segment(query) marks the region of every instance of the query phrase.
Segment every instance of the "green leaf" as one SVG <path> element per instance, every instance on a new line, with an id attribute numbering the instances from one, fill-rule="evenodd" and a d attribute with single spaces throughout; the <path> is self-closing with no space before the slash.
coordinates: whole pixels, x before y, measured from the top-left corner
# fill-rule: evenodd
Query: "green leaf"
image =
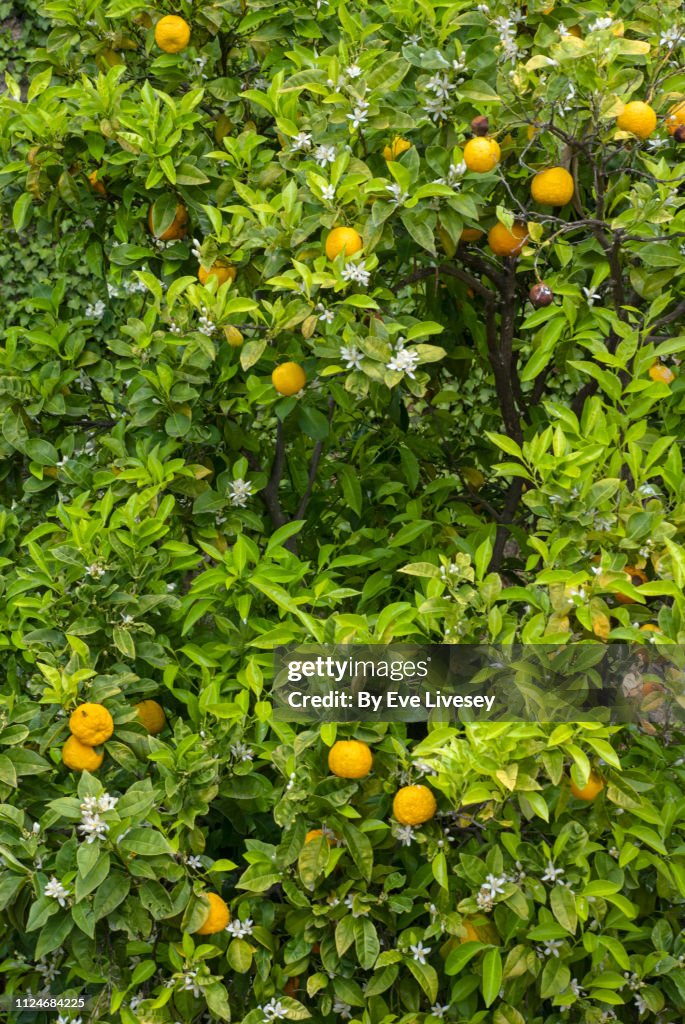
<path id="1" fill-rule="evenodd" d="M 557 921 L 571 934 L 575 933 L 577 925 L 577 912 L 576 908 L 575 897 L 567 887 L 559 885 L 555 885 L 551 892 L 550 899 L 551 909 Z"/>
<path id="2" fill-rule="evenodd" d="M 371 920 L 365 917 L 354 920 L 355 949 L 360 966 L 366 970 L 372 969 L 380 952 L 380 945 L 375 926 Z"/>
<path id="3" fill-rule="evenodd" d="M 482 991 L 485 1004 L 489 1007 L 498 996 L 501 988 L 503 971 L 500 951 L 495 948 L 487 950 L 483 960 L 482 983 Z"/>
<path id="4" fill-rule="evenodd" d="M 437 1000 L 438 986 L 438 976 L 436 971 L 430 964 L 411 959 L 406 962 L 410 971 L 421 987 L 427 998 L 429 1003 L 433 1003 Z"/>

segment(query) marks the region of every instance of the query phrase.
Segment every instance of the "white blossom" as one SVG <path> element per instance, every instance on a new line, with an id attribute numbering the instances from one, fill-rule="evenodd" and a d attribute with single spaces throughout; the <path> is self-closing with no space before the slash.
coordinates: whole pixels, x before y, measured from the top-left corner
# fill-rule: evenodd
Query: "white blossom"
<path id="1" fill-rule="evenodd" d="M 342 1019 L 347 1020 L 352 1017 L 352 1010 L 350 1005 L 342 1000 L 336 998 L 333 1005 L 332 1012 L 340 1016 Z"/>
<path id="2" fill-rule="evenodd" d="M 612 16 L 598 18 L 598 19 L 589 25 L 588 30 L 590 32 L 601 31 L 610 28 L 613 24 L 613 20 Z"/>
<path id="3" fill-rule="evenodd" d="M 197 970 L 189 970 L 184 973 L 183 978 L 183 988 L 186 990 L 191 991 L 195 998 L 199 998 L 201 994 L 201 989 L 196 980 L 198 972 Z"/>
<path id="4" fill-rule="evenodd" d="M 311 133 L 303 131 L 295 136 L 291 141 L 291 146 L 293 150 L 304 150 L 306 151 L 310 149 L 312 144 L 312 140 Z"/>
<path id="5" fill-rule="evenodd" d="M 252 761 L 254 757 L 254 751 L 248 746 L 240 741 L 229 746 L 230 753 L 233 757 L 242 761 Z"/>
<path id="6" fill-rule="evenodd" d="M 44 895 L 56 899 L 61 907 L 66 907 L 66 900 L 69 895 L 69 892 L 55 876 L 52 876 L 44 889 Z"/>
<path id="7" fill-rule="evenodd" d="M 348 77 L 355 79 L 362 74 L 362 69 L 356 64 L 352 64 L 345 69 L 345 72 Z"/>
<path id="8" fill-rule="evenodd" d="M 328 309 L 321 303 L 317 303 L 316 310 L 319 314 L 318 320 L 321 322 L 332 323 L 335 318 L 335 311 Z"/>
<path id="9" fill-rule="evenodd" d="M 265 1005 L 260 1007 L 263 1016 L 264 1024 L 270 1024 L 270 1022 L 276 1019 L 281 1019 L 285 1017 L 286 1011 L 282 1003 L 273 997 Z"/>
<path id="10" fill-rule="evenodd" d="M 545 873 L 541 876 L 543 881 L 547 881 L 556 882 L 559 877 L 565 873 L 564 869 L 555 866 L 551 860 L 549 860 L 546 869 Z"/>
<path id="11" fill-rule="evenodd" d="M 437 1003 L 431 1006 L 430 1011 L 431 1015 L 442 1019 L 447 1011 L 449 1010 L 449 1004 L 443 1005 Z"/>
<path id="12" fill-rule="evenodd" d="M 340 356 L 346 368 L 349 369 L 362 370 L 361 362 L 363 355 L 356 346 L 352 345 L 350 346 L 343 346 L 340 350 Z"/>
<path id="13" fill-rule="evenodd" d="M 187 866 L 196 869 L 202 869 L 203 865 L 200 857 L 195 855 L 190 855 L 185 858 L 185 862 Z"/>
<path id="14" fill-rule="evenodd" d="M 538 947 L 538 953 L 543 956 L 559 958 L 560 955 L 559 950 L 563 944 L 561 940 L 548 940 L 543 943 L 542 948 Z"/>
<path id="15" fill-rule="evenodd" d="M 241 478 L 238 478 L 228 484 L 229 496 L 229 500 L 232 505 L 236 507 L 245 507 L 248 499 L 252 494 L 252 483 Z"/>
<path id="16" fill-rule="evenodd" d="M 681 42 L 682 29 L 681 29 L 676 26 L 672 26 L 660 34 L 659 41 L 660 45 L 672 49 Z"/>
<path id="17" fill-rule="evenodd" d="M 416 352 L 410 349 L 401 348 L 397 350 L 390 360 L 386 365 L 387 370 L 405 373 L 411 379 L 415 379 L 415 371 L 418 365 L 420 357 Z"/>
<path id="18" fill-rule="evenodd" d="M 332 201 L 335 199 L 336 191 L 336 187 L 332 184 L 326 184 L 322 189 L 322 196 L 324 200 L 328 201 Z"/>
<path id="19" fill-rule="evenodd" d="M 336 158 L 336 150 L 334 146 L 318 145 L 314 151 L 313 154 L 315 161 L 322 167 L 334 162 Z"/>
<path id="20" fill-rule="evenodd" d="M 401 186 L 397 183 L 393 183 L 386 186 L 386 190 L 391 193 L 395 205 L 402 205 L 405 200 L 409 198 L 409 193 L 403 190 Z"/>
<path id="21" fill-rule="evenodd" d="M 97 839 L 105 839 L 109 830 L 109 825 L 100 818 L 99 814 L 91 814 L 86 812 L 83 816 L 82 824 L 78 825 L 78 829 L 82 834 L 88 844 L 92 843 Z"/>
<path id="22" fill-rule="evenodd" d="M 345 265 L 341 272 L 343 279 L 349 282 L 355 282 L 365 286 L 369 285 L 370 276 L 370 272 L 366 269 L 363 261 L 358 262 L 349 261 Z"/>
<path id="23" fill-rule="evenodd" d="M 234 937 L 239 938 L 243 938 L 252 934 L 252 931 L 254 922 L 250 919 L 243 920 L 235 919 L 230 921 L 225 930 Z"/>
<path id="24" fill-rule="evenodd" d="M 413 956 L 414 960 L 424 965 L 426 964 L 426 957 L 430 955 L 431 951 L 431 947 L 424 947 L 421 941 L 416 944 L 410 945 L 409 949 Z"/>
<path id="25" fill-rule="evenodd" d="M 353 129 L 357 129 L 368 120 L 368 115 L 369 103 L 362 99 L 358 99 L 352 113 L 347 115 L 347 119 L 351 121 L 352 127 Z"/>
<path id="26" fill-rule="evenodd" d="M 415 838 L 415 831 L 411 825 L 403 825 L 398 827 L 395 834 L 400 843 L 405 846 L 410 846 Z"/>

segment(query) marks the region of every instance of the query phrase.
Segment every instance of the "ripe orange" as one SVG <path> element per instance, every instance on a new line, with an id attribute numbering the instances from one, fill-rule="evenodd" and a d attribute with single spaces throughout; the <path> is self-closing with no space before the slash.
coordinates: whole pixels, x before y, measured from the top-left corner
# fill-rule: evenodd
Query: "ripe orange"
<path id="1" fill-rule="evenodd" d="M 668 132 L 672 136 L 679 126 L 685 125 L 685 101 L 677 104 L 671 107 L 665 119 Z"/>
<path id="2" fill-rule="evenodd" d="M 622 570 L 628 577 L 633 586 L 638 587 L 647 581 L 647 575 L 641 570 L 631 566 L 627 566 Z M 619 593 L 615 594 L 616 599 L 619 603 L 626 604 L 636 603 L 632 597 Z"/>
<path id="3" fill-rule="evenodd" d="M 209 892 L 204 894 L 209 901 L 210 907 L 207 916 L 201 927 L 197 929 L 195 934 L 200 935 L 208 935 L 217 933 L 223 931 L 229 923 L 230 915 L 227 904 L 218 894 Z"/>
<path id="4" fill-rule="evenodd" d="M 631 101 L 626 105 L 621 113 L 617 118 L 617 127 L 642 139 L 648 138 L 656 128 L 657 122 L 657 115 L 650 105 L 641 101 Z"/>
<path id="5" fill-rule="evenodd" d="M 524 246 L 528 237 L 527 231 L 524 225 L 517 223 L 513 223 L 511 231 L 502 223 L 498 221 L 490 230 L 488 234 L 488 243 L 491 249 L 496 255 L 505 257 L 518 255 Z"/>
<path id="6" fill-rule="evenodd" d="M 277 366 L 272 373 L 271 377 L 273 386 L 279 394 L 286 396 L 291 396 L 296 394 L 304 388 L 306 381 L 306 375 L 302 367 L 297 363 L 290 361 Z"/>
<path id="7" fill-rule="evenodd" d="M 460 243 L 466 243 L 478 241 L 485 234 L 482 230 L 473 228 L 465 227 L 462 231 L 459 239 Z"/>
<path id="8" fill-rule="evenodd" d="M 88 177 L 92 190 L 100 196 L 105 197 L 107 194 L 105 186 L 103 182 L 98 180 L 99 171 L 96 169 L 89 173 Z"/>
<path id="9" fill-rule="evenodd" d="M 336 742 L 331 748 L 328 755 L 328 765 L 331 772 L 339 777 L 349 779 L 357 779 L 365 777 L 372 770 L 373 758 L 370 748 L 366 743 L 356 740 L 342 740 Z"/>
<path id="10" fill-rule="evenodd" d="M 237 274 L 237 269 L 233 266 L 227 264 L 221 261 L 217 261 L 207 271 L 204 267 L 200 266 L 198 270 L 198 278 L 201 284 L 205 285 L 210 278 L 215 278 L 219 287 L 228 280 L 235 281 Z"/>
<path id="11" fill-rule="evenodd" d="M 190 40 L 191 30 L 187 22 L 182 18 L 176 15 L 167 15 L 158 21 L 155 28 L 155 41 L 161 50 L 167 53 L 175 54 L 185 49 Z"/>
<path id="12" fill-rule="evenodd" d="M 572 199 L 575 189 L 575 184 L 572 176 L 564 167 L 553 167 L 542 171 L 535 175 L 531 184 L 531 194 L 534 201 L 543 205 L 556 206 L 564 206 Z"/>
<path id="13" fill-rule="evenodd" d="M 163 730 L 166 723 L 165 713 L 162 707 L 157 701 L 151 699 L 147 699 L 134 704 L 141 723 L 150 735 L 157 735 Z"/>
<path id="14" fill-rule="evenodd" d="M 662 382 L 668 385 L 675 379 L 675 375 L 669 367 L 658 361 L 649 368 L 649 375 L 652 380 L 656 382 Z"/>
<path id="15" fill-rule="evenodd" d="M 100 703 L 85 703 L 78 706 L 72 713 L 69 720 L 69 727 L 72 734 L 82 743 L 92 747 L 98 746 L 111 737 L 114 728 L 111 713 Z"/>
<path id="16" fill-rule="evenodd" d="M 497 164 L 500 158 L 500 147 L 495 139 L 488 137 L 476 137 L 469 140 L 464 147 L 463 155 L 467 168 L 471 171 L 478 173 L 486 173 L 492 170 Z"/>
<path id="17" fill-rule="evenodd" d="M 462 926 L 465 930 L 465 935 L 460 936 L 459 941 L 461 944 L 472 941 L 481 941 L 480 937 L 477 931 L 470 921 L 464 919 L 462 922 Z"/>
<path id="18" fill-rule="evenodd" d="M 405 825 L 420 825 L 433 818 L 437 810 L 437 804 L 434 794 L 427 786 L 419 784 L 402 787 L 396 794 L 393 801 L 393 815 L 399 823 Z"/>
<path id="19" fill-rule="evenodd" d="M 319 828 L 308 831 L 305 837 L 305 844 L 313 841 L 324 836 L 323 830 Z M 327 841 L 329 846 L 334 845 L 334 841 L 331 836 L 326 836 Z"/>
<path id="20" fill-rule="evenodd" d="M 184 204 L 177 204 L 175 216 L 173 221 L 170 225 L 160 236 L 156 236 L 162 241 L 176 240 L 184 238 L 187 233 L 189 222 L 189 216 Z M 150 207 L 148 214 L 148 224 L 150 232 L 154 235 L 152 216 L 152 207 Z"/>
<path id="21" fill-rule="evenodd" d="M 586 802 L 593 802 L 599 794 L 604 788 L 605 784 L 603 779 L 593 771 L 589 777 L 587 782 L 584 787 L 578 787 L 572 779 L 570 787 L 572 792 L 575 797 Z"/>
<path id="22" fill-rule="evenodd" d="M 93 772 L 101 766 L 104 758 L 104 752 L 99 753 L 91 746 L 80 741 L 76 736 L 72 735 L 65 742 L 62 749 L 62 759 L 65 765 L 73 770 L 81 771 L 86 770 Z"/>
<path id="23" fill-rule="evenodd" d="M 361 250 L 363 246 L 363 239 L 355 229 L 341 226 L 333 229 L 326 238 L 325 247 L 325 251 L 327 258 L 333 262 L 342 251 L 348 257 Z"/>

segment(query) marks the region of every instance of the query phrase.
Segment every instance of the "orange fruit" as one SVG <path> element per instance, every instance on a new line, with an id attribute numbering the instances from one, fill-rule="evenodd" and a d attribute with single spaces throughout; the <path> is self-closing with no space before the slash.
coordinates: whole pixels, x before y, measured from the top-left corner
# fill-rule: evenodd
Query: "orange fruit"
<path id="1" fill-rule="evenodd" d="M 305 837 L 305 844 L 313 841 L 319 838 L 323 838 L 325 834 L 321 828 L 308 831 Z M 334 845 L 334 840 L 330 836 L 326 836 L 327 841 L 330 846 Z"/>
<path id="2" fill-rule="evenodd" d="M 673 135 L 679 126 L 685 125 L 685 101 L 671 107 L 665 119 L 666 125 L 669 135 Z"/>
<path id="3" fill-rule="evenodd" d="M 82 743 L 92 747 L 98 746 L 111 737 L 114 728 L 111 713 L 100 703 L 84 703 L 76 708 L 72 713 L 69 720 L 69 727 L 72 734 Z"/>
<path id="4" fill-rule="evenodd" d="M 459 241 L 465 243 L 478 241 L 484 234 L 483 230 L 466 227 L 462 230 Z"/>
<path id="5" fill-rule="evenodd" d="M 649 368 L 649 375 L 652 380 L 656 382 L 662 382 L 668 385 L 675 379 L 675 375 L 671 370 L 671 369 L 659 361 L 657 361 Z"/>
<path id="6" fill-rule="evenodd" d="M 531 194 L 534 201 L 543 205 L 554 206 L 564 206 L 572 199 L 575 189 L 575 184 L 572 176 L 564 167 L 553 167 L 542 171 L 535 175 L 531 184 Z"/>
<path id="7" fill-rule="evenodd" d="M 500 158 L 500 147 L 495 139 L 488 137 L 476 137 L 469 140 L 464 147 L 463 155 L 467 168 L 471 171 L 478 173 L 486 173 L 492 170 L 497 164 Z"/>
<path id="8" fill-rule="evenodd" d="M 306 381 L 306 375 L 302 367 L 296 363 L 291 361 L 279 365 L 274 370 L 271 377 L 273 386 L 279 394 L 286 396 L 291 396 L 296 394 L 304 388 Z"/>
<path id="9" fill-rule="evenodd" d="M 650 105 L 641 101 L 632 101 L 626 104 L 621 114 L 617 117 L 617 127 L 642 139 L 648 138 L 656 128 L 657 122 L 657 115 Z"/>
<path id="10" fill-rule="evenodd" d="M 134 704 L 141 723 L 150 735 L 157 735 L 163 730 L 166 723 L 165 713 L 162 707 L 157 701 L 151 699 L 147 699 Z"/>
<path id="11" fill-rule="evenodd" d="M 89 173 L 88 177 L 92 190 L 100 196 L 105 197 L 107 194 L 105 186 L 98 178 L 99 171 L 96 169 Z"/>
<path id="12" fill-rule="evenodd" d="M 589 777 L 584 787 L 578 787 L 572 779 L 570 787 L 572 792 L 575 797 L 583 801 L 588 802 L 594 801 L 599 794 L 604 788 L 605 784 L 603 779 L 593 771 Z"/>
<path id="13" fill-rule="evenodd" d="M 396 161 L 401 155 L 412 147 L 412 143 L 408 140 L 400 136 L 395 136 L 390 145 L 386 145 L 383 150 L 383 156 L 386 161 Z"/>
<path id="14" fill-rule="evenodd" d="M 223 931 L 229 923 L 230 915 L 227 905 L 223 899 L 217 894 L 211 892 L 202 894 L 209 900 L 210 907 L 206 918 L 201 927 L 197 929 L 195 934 L 200 935 L 208 935 L 217 933 Z"/>
<path id="15" fill-rule="evenodd" d="M 229 280 L 234 281 L 237 275 L 237 271 L 235 267 L 220 261 L 217 261 L 207 270 L 200 266 L 198 270 L 198 278 L 201 284 L 204 286 L 211 277 L 215 278 L 219 287 Z"/>
<path id="16" fill-rule="evenodd" d="M 370 748 L 366 743 L 356 740 L 342 740 L 336 742 L 331 748 L 328 755 L 328 766 L 331 772 L 339 777 L 347 779 L 358 779 L 367 776 L 371 770 L 373 762 L 373 758 Z"/>
<path id="17" fill-rule="evenodd" d="M 176 209 L 174 220 L 169 226 L 158 238 L 163 241 L 176 240 L 184 238 L 187 233 L 189 221 L 188 212 L 183 204 L 178 203 Z M 148 224 L 150 232 L 154 235 L 152 216 L 152 207 L 150 207 L 148 214 Z"/>
<path id="18" fill-rule="evenodd" d="M 524 225 L 516 223 L 512 225 L 511 231 L 503 223 L 498 221 L 488 232 L 488 243 L 491 249 L 496 255 L 505 257 L 518 255 L 524 246 L 528 237 L 527 231 Z"/>
<path id="19" fill-rule="evenodd" d="M 420 825 L 433 818 L 437 809 L 437 803 L 432 792 L 427 786 L 418 784 L 402 787 L 396 794 L 393 801 L 393 815 L 399 823 L 405 825 Z"/>
<path id="20" fill-rule="evenodd" d="M 459 942 L 463 944 L 464 943 L 472 941 L 481 941 L 480 937 L 474 926 L 467 920 L 462 920 L 462 926 L 465 930 L 466 934 L 459 938 Z"/>
<path id="21" fill-rule="evenodd" d="M 327 258 L 333 262 L 342 251 L 348 257 L 361 250 L 363 246 L 363 239 L 355 229 L 341 226 L 335 228 L 328 234 L 325 244 L 325 251 Z"/>
<path id="22" fill-rule="evenodd" d="M 641 570 L 631 566 L 627 566 L 622 570 L 629 578 L 630 581 L 636 588 L 647 582 L 647 575 Z M 617 602 L 624 604 L 629 604 L 636 603 L 632 597 L 617 592 L 615 595 Z"/>
<path id="23" fill-rule="evenodd" d="M 168 15 L 161 18 L 155 26 L 155 42 L 164 52 L 174 54 L 178 53 L 186 47 L 190 41 L 191 31 L 190 27 L 184 19 L 176 15 Z"/>
<path id="24" fill-rule="evenodd" d="M 91 746 L 80 741 L 76 736 L 72 735 L 65 742 L 62 749 L 62 759 L 65 765 L 73 770 L 81 771 L 86 770 L 93 772 L 101 766 L 104 758 L 104 753 L 99 753 Z"/>

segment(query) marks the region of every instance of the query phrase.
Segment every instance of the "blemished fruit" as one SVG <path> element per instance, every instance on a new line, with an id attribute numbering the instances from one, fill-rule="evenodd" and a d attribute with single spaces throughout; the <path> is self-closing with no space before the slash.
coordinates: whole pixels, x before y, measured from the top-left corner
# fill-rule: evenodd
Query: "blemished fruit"
<path id="1" fill-rule="evenodd" d="M 157 237 L 162 241 L 178 240 L 184 238 L 187 233 L 189 221 L 188 213 L 184 205 L 179 203 L 176 208 L 174 219 L 167 229 L 163 233 Z M 148 213 L 148 224 L 150 232 L 154 235 L 152 212 L 151 206 Z"/>
<path id="2" fill-rule="evenodd" d="M 367 776 L 371 770 L 373 762 L 373 758 L 370 748 L 366 743 L 356 740 L 342 740 L 336 742 L 331 748 L 328 755 L 328 765 L 331 772 L 339 777 L 349 779 L 358 779 Z"/>
<path id="3" fill-rule="evenodd" d="M 305 837 L 305 844 L 313 841 L 319 838 L 323 838 L 325 836 L 330 847 L 335 842 L 330 836 L 326 836 L 321 828 L 308 831 Z"/>
<path id="4" fill-rule="evenodd" d="M 138 702 L 135 706 L 141 723 L 150 735 L 158 735 L 164 728 L 166 723 L 166 719 L 164 711 L 162 707 L 157 701 L 151 699 L 148 699 Z"/>
<path id="5" fill-rule="evenodd" d="M 436 799 L 432 792 L 427 786 L 419 784 L 402 787 L 396 794 L 393 801 L 393 815 L 400 824 L 407 825 L 419 825 L 433 818 L 437 809 Z"/>
<path id="6" fill-rule="evenodd" d="M 189 44 L 191 33 L 190 27 L 184 19 L 176 15 L 168 15 L 161 18 L 155 26 L 155 42 L 164 52 L 173 54 L 181 52 Z"/>
<path id="7" fill-rule="evenodd" d="M 500 158 L 500 147 L 496 140 L 488 137 L 476 137 L 469 140 L 464 147 L 463 156 L 468 170 L 478 173 L 486 173 L 494 169 Z"/>
<path id="8" fill-rule="evenodd" d="M 234 281 L 237 275 L 237 270 L 234 266 L 218 261 L 208 269 L 200 266 L 198 270 L 198 279 L 202 285 L 206 284 L 210 278 L 215 278 L 217 282 L 218 286 L 220 286 L 229 280 Z"/>
<path id="9" fill-rule="evenodd" d="M 244 341 L 244 337 L 239 329 L 232 325 L 228 325 L 224 327 L 224 332 L 226 340 L 231 347 L 240 347 Z"/>
<path id="10" fill-rule="evenodd" d="M 528 236 L 527 230 L 522 224 L 514 223 L 511 230 L 499 221 L 488 231 L 488 243 L 492 251 L 499 256 L 515 256 L 519 254 L 524 246 Z"/>
<path id="11" fill-rule="evenodd" d="M 459 941 L 461 944 L 472 941 L 481 941 L 478 933 L 469 920 L 462 920 L 462 926 L 465 930 L 465 934 L 459 937 Z"/>
<path id="12" fill-rule="evenodd" d="M 302 367 L 298 364 L 291 361 L 282 364 L 276 367 L 272 373 L 271 377 L 273 386 L 279 394 L 286 396 L 291 396 L 296 394 L 304 388 L 306 381 L 306 375 Z"/>
<path id="13" fill-rule="evenodd" d="M 626 105 L 621 113 L 617 118 L 617 128 L 630 133 L 641 139 L 647 139 L 655 129 L 657 124 L 657 115 L 650 105 L 641 101 L 631 101 Z"/>
<path id="14" fill-rule="evenodd" d="M 656 382 L 661 382 L 668 385 L 675 379 L 675 375 L 671 370 L 671 369 L 661 362 L 657 361 L 649 368 L 649 375 L 652 380 Z"/>
<path id="15" fill-rule="evenodd" d="M 679 127 L 685 126 L 685 101 L 674 105 L 669 110 L 665 120 L 666 127 L 670 135 L 674 135 Z"/>
<path id="16" fill-rule="evenodd" d="M 685 124 L 681 124 L 676 127 L 673 133 L 673 138 L 677 143 L 681 143 L 685 142 Z"/>
<path id="17" fill-rule="evenodd" d="M 100 767 L 104 758 L 104 752 L 98 753 L 93 747 L 80 741 L 76 736 L 72 735 L 65 742 L 62 749 L 62 759 L 65 765 L 73 770 L 81 771 L 86 770 L 92 772 Z"/>
<path id="18" fill-rule="evenodd" d="M 571 791 L 576 798 L 586 802 L 592 802 L 604 788 L 605 784 L 603 779 L 593 771 L 589 777 L 587 783 L 582 787 L 577 786 L 571 778 Z"/>
<path id="19" fill-rule="evenodd" d="M 551 288 L 545 282 L 539 282 L 532 286 L 529 292 L 529 300 L 535 309 L 543 308 L 551 305 L 554 299 L 554 294 Z"/>
<path id="20" fill-rule="evenodd" d="M 72 734 L 82 743 L 92 747 L 100 745 L 110 738 L 114 728 L 111 713 L 100 703 L 84 703 L 75 709 L 72 713 L 69 720 L 69 727 Z"/>
<path id="21" fill-rule="evenodd" d="M 218 894 L 210 892 L 204 894 L 209 901 L 210 907 L 208 914 L 203 924 L 196 930 L 195 934 L 202 935 L 209 935 L 224 931 L 230 920 L 230 915 L 228 907 L 224 900 Z"/>
<path id="22" fill-rule="evenodd" d="M 478 115 L 471 122 L 471 129 L 474 135 L 474 136 L 481 137 L 487 136 L 489 131 L 489 121 L 487 117 L 483 115 Z"/>
<path id="23" fill-rule="evenodd" d="M 628 577 L 633 586 L 638 587 L 647 582 L 647 576 L 642 570 L 631 566 L 626 566 L 623 571 Z M 627 595 L 617 592 L 615 595 L 617 602 L 624 604 L 631 604 L 636 603 L 634 599 Z"/>
<path id="24" fill-rule="evenodd" d="M 477 241 L 483 237 L 484 233 L 482 230 L 473 228 L 466 227 L 463 228 L 459 239 L 460 243 L 468 243 Z"/>
<path id="25" fill-rule="evenodd" d="M 401 136 L 395 136 L 390 144 L 385 146 L 383 150 L 383 156 L 386 161 L 396 161 L 401 155 L 412 147 L 412 142 Z"/>
<path id="26" fill-rule="evenodd" d="M 564 206 L 572 199 L 575 188 L 574 178 L 564 167 L 553 167 L 542 171 L 535 175 L 531 184 L 531 194 L 534 201 L 543 205 L 554 206 Z"/>
<path id="27" fill-rule="evenodd" d="M 363 246 L 363 239 L 355 229 L 343 226 L 334 228 L 328 235 L 325 244 L 325 252 L 327 257 L 330 261 L 334 261 L 340 253 L 344 251 L 345 255 L 348 257 L 361 250 Z"/>
<path id="28" fill-rule="evenodd" d="M 104 183 L 98 180 L 99 171 L 96 169 L 89 173 L 88 178 L 90 184 L 93 191 L 100 196 L 105 197 L 107 193 Z"/>

